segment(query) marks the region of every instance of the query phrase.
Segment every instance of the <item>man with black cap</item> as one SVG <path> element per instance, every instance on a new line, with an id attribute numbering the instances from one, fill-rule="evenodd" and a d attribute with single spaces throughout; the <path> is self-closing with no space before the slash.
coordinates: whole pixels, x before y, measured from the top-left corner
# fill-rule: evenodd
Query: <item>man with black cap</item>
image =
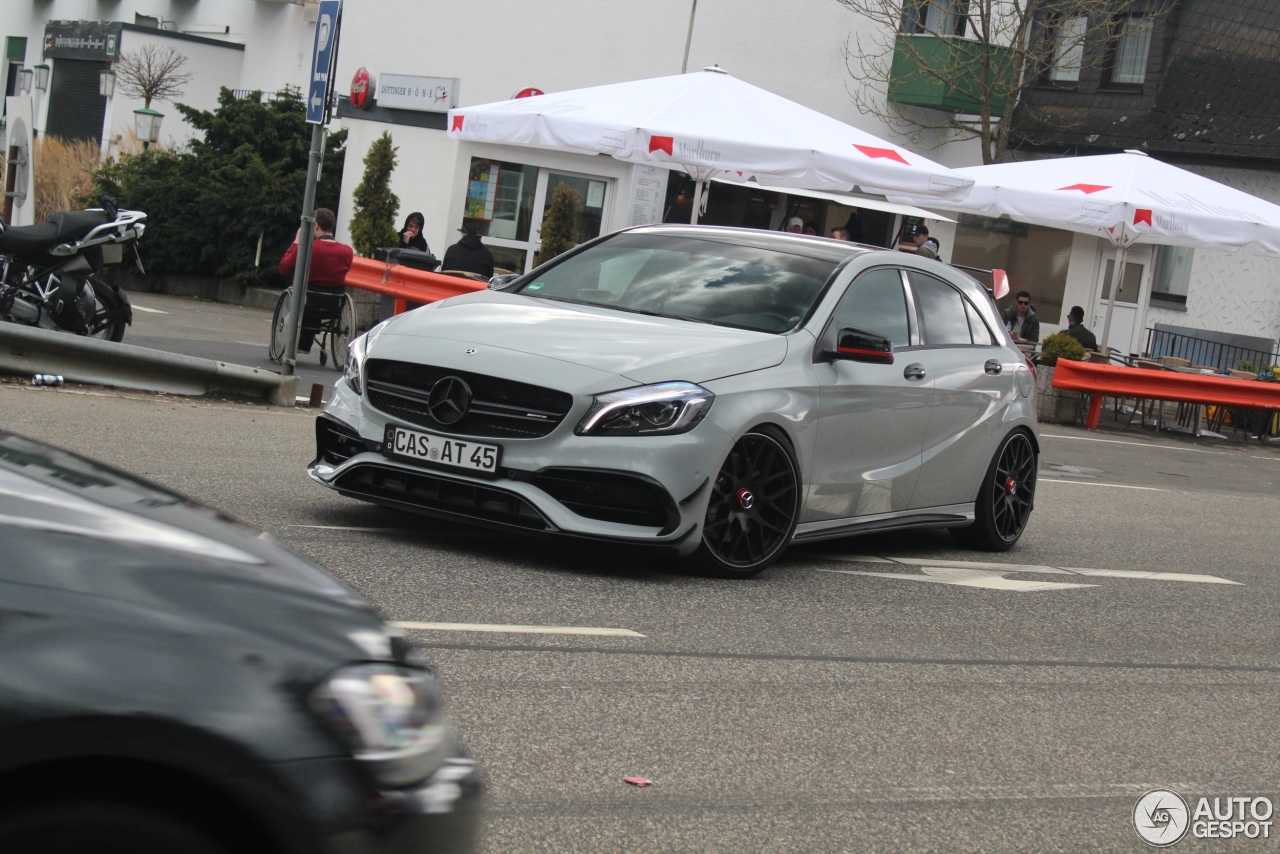
<path id="1" fill-rule="evenodd" d="M 478 227 L 468 224 L 458 230 L 464 235 L 458 242 L 447 249 L 442 264 L 441 272 L 464 272 L 490 278 L 494 275 L 494 260 L 491 252 L 481 241 Z"/>
<path id="2" fill-rule="evenodd" d="M 922 224 L 917 228 L 916 233 L 910 241 L 917 247 L 916 252 L 923 257 L 935 259 L 939 257 L 940 251 L 940 246 L 939 241 L 930 237 L 927 227 Z"/>

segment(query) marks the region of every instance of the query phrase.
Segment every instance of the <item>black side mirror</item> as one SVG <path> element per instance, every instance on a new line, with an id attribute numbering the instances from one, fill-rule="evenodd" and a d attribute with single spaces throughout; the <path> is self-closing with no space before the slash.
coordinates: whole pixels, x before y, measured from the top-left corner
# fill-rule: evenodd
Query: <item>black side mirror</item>
<path id="1" fill-rule="evenodd" d="M 837 345 L 835 350 L 826 354 L 831 358 L 837 360 L 847 360 L 880 364 L 892 364 L 894 360 L 892 349 L 892 341 L 887 337 L 877 332 L 853 328 L 842 328 L 837 336 Z"/>

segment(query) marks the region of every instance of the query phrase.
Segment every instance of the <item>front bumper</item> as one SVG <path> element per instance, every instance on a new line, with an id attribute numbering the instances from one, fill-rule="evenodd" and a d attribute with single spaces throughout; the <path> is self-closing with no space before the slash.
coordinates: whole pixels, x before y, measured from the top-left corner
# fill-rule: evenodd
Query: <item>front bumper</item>
<path id="1" fill-rule="evenodd" d="M 389 457 L 380 452 L 386 424 L 399 422 L 370 407 L 341 380 L 317 423 L 318 454 L 307 470 L 314 481 L 348 496 L 441 518 L 524 531 L 677 548 L 682 554 L 696 550 L 712 479 L 733 444 L 730 436 L 707 419 L 687 433 L 670 436 L 605 438 L 576 436 L 572 429 L 588 404 L 582 400 L 551 434 L 537 439 L 476 440 L 503 445 L 498 477 L 475 476 L 467 472 Z"/>

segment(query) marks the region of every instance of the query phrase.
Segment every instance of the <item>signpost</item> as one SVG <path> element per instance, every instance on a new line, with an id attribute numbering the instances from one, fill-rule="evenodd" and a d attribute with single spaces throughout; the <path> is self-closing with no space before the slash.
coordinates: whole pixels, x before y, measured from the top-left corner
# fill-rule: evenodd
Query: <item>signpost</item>
<path id="1" fill-rule="evenodd" d="M 323 153 L 325 128 L 329 118 L 331 83 L 336 61 L 342 0 L 320 0 L 306 99 L 306 121 L 313 125 L 308 167 L 298 241 L 298 250 L 287 323 L 286 345 L 281 373 L 287 377 L 295 372 L 298 335 L 305 302 L 314 235 L 315 211 L 315 195 Z"/>

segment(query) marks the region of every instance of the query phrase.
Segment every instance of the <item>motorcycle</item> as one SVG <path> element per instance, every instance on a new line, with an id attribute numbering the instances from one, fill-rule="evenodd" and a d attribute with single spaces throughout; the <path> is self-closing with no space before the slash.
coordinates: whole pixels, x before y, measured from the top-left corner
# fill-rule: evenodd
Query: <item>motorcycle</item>
<path id="1" fill-rule="evenodd" d="M 0 227 L 0 320 L 120 342 L 127 326 L 132 324 L 132 307 L 124 290 L 96 276 L 107 265 L 123 263 L 128 252 L 139 269 L 143 270 L 136 243 L 145 231 L 146 213 L 119 210 L 113 199 L 99 197 L 100 208 L 55 213 L 43 224 L 21 227 Z"/>

